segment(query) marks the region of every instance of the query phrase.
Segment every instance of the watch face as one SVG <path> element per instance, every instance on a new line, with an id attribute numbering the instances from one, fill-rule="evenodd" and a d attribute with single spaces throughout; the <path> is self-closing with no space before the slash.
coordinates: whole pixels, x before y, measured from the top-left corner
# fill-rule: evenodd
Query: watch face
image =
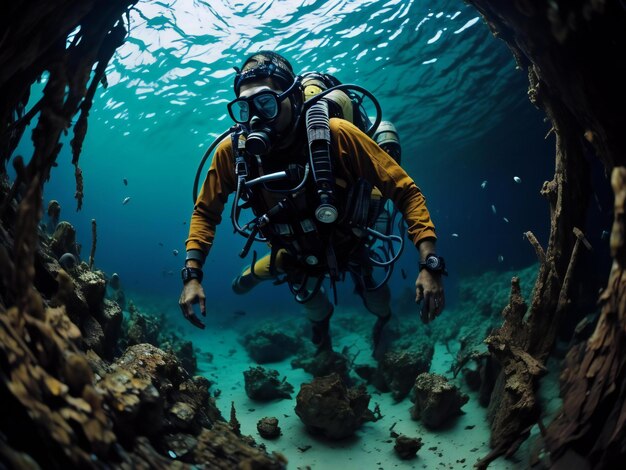
<path id="1" fill-rule="evenodd" d="M 440 266 L 440 259 L 434 256 L 431 256 L 426 259 L 426 264 L 429 269 L 438 269 Z"/>

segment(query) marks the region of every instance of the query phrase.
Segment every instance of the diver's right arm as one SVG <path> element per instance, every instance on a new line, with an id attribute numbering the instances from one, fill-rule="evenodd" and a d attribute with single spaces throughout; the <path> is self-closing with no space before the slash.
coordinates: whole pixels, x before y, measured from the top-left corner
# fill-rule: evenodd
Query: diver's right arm
<path id="1" fill-rule="evenodd" d="M 186 244 L 187 256 L 185 267 L 201 269 L 213 243 L 217 225 L 221 222 L 223 209 L 229 194 L 235 190 L 235 176 L 231 150 L 230 137 L 227 137 L 218 147 L 207 175 L 195 204 L 191 219 L 189 234 Z M 201 284 L 197 279 L 191 279 L 185 283 L 179 300 L 179 304 L 184 317 L 197 327 L 202 329 L 206 326 L 195 314 L 193 306 L 199 303 L 201 315 L 206 316 L 205 294 Z"/>

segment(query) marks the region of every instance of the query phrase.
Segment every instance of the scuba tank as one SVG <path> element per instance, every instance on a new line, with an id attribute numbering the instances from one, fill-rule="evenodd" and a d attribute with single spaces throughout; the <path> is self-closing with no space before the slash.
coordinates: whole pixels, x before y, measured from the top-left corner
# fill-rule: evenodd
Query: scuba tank
<path id="1" fill-rule="evenodd" d="M 389 121 L 382 121 L 373 135 L 373 140 L 395 160 L 399 164 L 401 164 L 401 146 L 397 130 L 393 123 Z"/>

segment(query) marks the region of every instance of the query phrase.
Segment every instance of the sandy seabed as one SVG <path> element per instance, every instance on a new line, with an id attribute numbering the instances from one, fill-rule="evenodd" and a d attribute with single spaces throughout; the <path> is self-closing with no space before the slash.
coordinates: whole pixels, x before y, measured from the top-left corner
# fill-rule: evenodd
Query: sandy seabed
<path id="1" fill-rule="evenodd" d="M 408 397 L 396 404 L 390 393 L 381 393 L 369 385 L 367 390 L 371 395 L 370 410 L 378 403 L 383 416 L 381 420 L 364 424 L 351 439 L 334 441 L 310 435 L 295 412 L 296 397 L 301 384 L 312 381 L 312 376 L 303 370 L 290 367 L 293 356 L 279 363 L 263 364 L 265 368 L 278 370 L 281 379 L 286 376 L 288 382 L 294 386 L 293 398 L 266 402 L 252 401 L 245 393 L 243 372 L 256 365 L 239 342 L 240 332 L 228 326 L 211 325 L 210 320 L 207 329 L 201 332 L 196 329 L 190 338 L 198 349 L 198 373 L 205 376 L 215 383 L 211 390 L 220 389 L 217 405 L 225 419 L 230 417 L 231 402 L 234 402 L 242 434 L 251 435 L 259 443 L 264 443 L 269 452 L 281 452 L 288 460 L 290 469 L 310 468 L 315 469 L 371 470 L 384 469 L 471 469 L 477 460 L 489 453 L 489 428 L 486 420 L 487 410 L 478 404 L 476 393 L 464 389 L 471 399 L 462 407 L 464 413 L 451 423 L 447 429 L 435 431 L 426 430 L 419 421 L 411 420 L 410 411 L 412 404 Z M 422 438 L 423 444 L 415 459 L 401 460 L 394 451 L 394 440 L 389 433 L 392 426 L 396 433 Z M 452 378 L 450 371 L 453 357 L 443 344 L 437 343 L 430 371 Z M 263 439 L 257 432 L 256 424 L 262 417 L 277 417 L 283 435 L 274 440 Z M 370 351 L 369 339 L 351 332 L 334 337 L 334 349 L 340 351 L 348 345 Z M 505 460 L 501 458 L 490 464 L 489 469 L 528 469 L 527 459 Z M 213 354 L 213 360 L 209 361 L 207 353 Z"/>

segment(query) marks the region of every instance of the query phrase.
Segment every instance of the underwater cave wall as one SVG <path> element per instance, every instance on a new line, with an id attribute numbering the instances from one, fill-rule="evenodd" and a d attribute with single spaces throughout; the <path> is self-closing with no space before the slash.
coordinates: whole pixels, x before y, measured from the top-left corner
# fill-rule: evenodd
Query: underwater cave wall
<path id="1" fill-rule="evenodd" d="M 43 187 L 62 147 L 59 138 L 73 126 L 72 152 L 76 179 L 76 195 L 79 210 L 82 197 L 82 177 L 78 161 L 87 128 L 87 119 L 97 87 L 106 85 L 105 69 L 113 54 L 127 36 L 128 13 L 137 0 L 49 0 L 5 3 L 0 8 L 0 403 L 0 468 L 186 468 L 186 464 L 202 464 L 221 469 L 242 468 L 285 469 L 286 461 L 281 455 L 270 455 L 249 438 L 243 437 L 225 422 L 209 393 L 210 382 L 202 377 L 191 377 L 177 357 L 143 341 L 128 347 L 115 362 L 107 363 L 116 349 L 123 315 L 118 303 L 105 298 L 105 274 L 92 268 L 95 246 L 95 220 L 90 264 L 61 267 L 51 245 L 59 241 L 40 230 Z M 27 126 L 34 117 L 38 119 L 32 134 L 34 152 L 30 159 L 12 155 Z M 43 97 L 31 108 L 26 110 L 32 85 L 46 73 Z M 10 182 L 6 166 L 11 158 L 17 176 Z"/>
<path id="2" fill-rule="evenodd" d="M 507 42 L 520 68 L 529 76 L 529 99 L 548 114 L 557 138 L 555 153 L 556 164 L 554 180 L 545 183 L 541 193 L 548 198 L 551 210 L 551 234 L 546 250 L 528 233 L 541 265 L 532 301 L 528 311 L 513 282 L 511 301 L 504 313 L 504 325 L 487 339 L 492 355 L 503 365 L 490 405 L 493 452 L 478 465 L 485 466 L 499 455 L 511 456 L 528 435 L 531 427 L 540 420 L 540 409 L 535 396 L 547 357 L 552 347 L 564 314 L 577 306 L 571 287 L 572 282 L 584 283 L 585 279 L 572 280 L 573 268 L 582 249 L 591 249 L 584 236 L 584 217 L 591 190 L 585 153 L 595 155 L 612 175 L 613 189 L 616 195 L 611 247 L 614 262 L 607 287 L 599 298 L 602 308 L 595 331 L 589 340 L 574 347 L 568 354 L 562 377 L 563 407 L 553 422 L 542 432 L 552 464 L 566 463 L 582 468 L 608 468 L 614 458 L 626 452 L 626 410 L 622 409 L 626 396 L 626 360 L 621 353 L 626 345 L 626 317 L 624 304 L 626 255 L 624 218 L 626 135 L 622 130 L 626 103 L 626 63 L 622 58 L 626 52 L 626 8 L 622 1 L 600 0 L 556 1 L 520 0 L 509 2 L 490 0 L 468 0 L 483 16 L 495 36 Z"/>

